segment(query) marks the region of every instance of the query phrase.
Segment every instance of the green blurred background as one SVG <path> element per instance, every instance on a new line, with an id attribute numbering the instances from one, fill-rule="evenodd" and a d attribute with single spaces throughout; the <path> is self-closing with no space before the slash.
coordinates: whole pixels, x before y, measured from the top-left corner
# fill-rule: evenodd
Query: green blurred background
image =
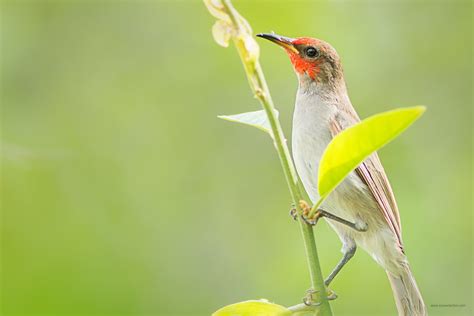
<path id="1" fill-rule="evenodd" d="M 277 157 L 269 138 L 259 131 L 218 120 L 217 114 L 231 114 L 260 108 L 249 89 L 236 50 L 219 48 L 210 36 L 213 19 L 200 1 L 1 1 L 1 88 L 2 92 L 1 163 L 2 250 L 1 311 L 5 315 L 207 315 L 226 304 L 249 299 L 266 298 L 284 305 L 298 304 L 310 284 L 299 227 L 288 218 L 290 199 Z M 427 105 L 429 110 L 408 132 L 380 152 L 400 206 L 407 254 L 431 315 L 469 315 L 472 311 L 472 9 L 471 1 L 404 2 L 402 1 L 328 2 L 238 1 L 234 3 L 258 33 L 272 31 L 290 36 L 315 36 L 334 44 L 342 57 L 351 98 L 361 117 L 400 106 Z M 332 305 L 336 315 L 394 315 L 396 311 L 384 271 L 364 251 L 360 251 L 331 286 L 340 296 Z M 297 80 L 284 53 L 269 42 L 260 41 L 263 67 L 289 139 Z M 324 222 L 316 232 L 323 271 L 326 276 L 340 258 L 340 241 Z M 459 304 L 455 307 L 433 307 L 437 304 Z"/>

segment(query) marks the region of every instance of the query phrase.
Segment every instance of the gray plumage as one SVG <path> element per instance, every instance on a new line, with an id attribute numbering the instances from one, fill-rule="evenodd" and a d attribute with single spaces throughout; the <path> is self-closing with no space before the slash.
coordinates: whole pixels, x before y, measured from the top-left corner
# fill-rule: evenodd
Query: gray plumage
<path id="1" fill-rule="evenodd" d="M 343 254 L 359 246 L 369 253 L 386 271 L 392 287 L 399 315 L 426 315 L 426 309 L 404 253 L 398 209 L 389 183 L 377 154 L 373 154 L 356 170 L 351 173 L 335 190 L 321 206 L 324 210 L 354 223 L 359 227 L 367 227 L 367 231 L 359 232 L 333 220 L 328 220 L 329 225 L 336 231 L 343 244 Z M 317 179 L 318 165 L 324 150 L 333 137 L 342 130 L 358 122 L 359 119 L 349 99 L 339 58 L 334 48 L 322 41 L 314 40 L 314 45 L 321 52 L 313 69 L 304 69 L 300 64 L 294 63 L 299 82 L 293 121 L 292 149 L 297 171 L 306 190 L 313 203 L 318 200 Z M 304 49 L 304 44 L 299 44 L 298 51 Z"/>

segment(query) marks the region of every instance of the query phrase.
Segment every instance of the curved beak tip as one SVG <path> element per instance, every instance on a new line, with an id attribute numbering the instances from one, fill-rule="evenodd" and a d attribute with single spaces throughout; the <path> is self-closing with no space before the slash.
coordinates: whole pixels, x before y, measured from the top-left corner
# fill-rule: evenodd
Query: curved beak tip
<path id="1" fill-rule="evenodd" d="M 259 37 L 274 41 L 284 41 L 285 37 L 272 33 L 259 33 L 255 35 L 258 37 Z"/>
<path id="2" fill-rule="evenodd" d="M 272 33 L 259 33 L 255 36 L 260 37 L 266 39 L 286 49 L 288 49 L 293 52 L 298 53 L 297 49 L 294 47 L 292 43 L 294 39 L 288 37 L 282 36 Z"/>

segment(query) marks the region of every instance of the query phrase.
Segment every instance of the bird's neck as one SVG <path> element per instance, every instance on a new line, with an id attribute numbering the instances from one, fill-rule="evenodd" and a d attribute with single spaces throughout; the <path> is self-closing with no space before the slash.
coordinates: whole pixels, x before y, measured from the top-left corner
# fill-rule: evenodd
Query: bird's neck
<path id="1" fill-rule="evenodd" d="M 342 104 L 350 103 L 345 82 L 343 77 L 328 81 L 320 80 L 314 80 L 305 74 L 301 74 L 303 75 L 299 75 L 299 80 L 298 95 L 306 97 L 304 98 L 312 99 L 317 102 L 311 102 L 311 104 L 326 104 L 331 105 L 331 104 L 336 106 Z"/>

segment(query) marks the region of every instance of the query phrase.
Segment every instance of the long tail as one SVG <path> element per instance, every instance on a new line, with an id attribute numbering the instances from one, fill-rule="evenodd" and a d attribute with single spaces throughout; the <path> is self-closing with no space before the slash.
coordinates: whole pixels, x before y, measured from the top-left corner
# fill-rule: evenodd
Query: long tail
<path id="1" fill-rule="evenodd" d="M 387 274 L 390 281 L 399 316 L 423 316 L 427 315 L 427 311 L 424 302 L 408 264 L 407 264 L 398 270 L 396 274 L 387 271 Z"/>

